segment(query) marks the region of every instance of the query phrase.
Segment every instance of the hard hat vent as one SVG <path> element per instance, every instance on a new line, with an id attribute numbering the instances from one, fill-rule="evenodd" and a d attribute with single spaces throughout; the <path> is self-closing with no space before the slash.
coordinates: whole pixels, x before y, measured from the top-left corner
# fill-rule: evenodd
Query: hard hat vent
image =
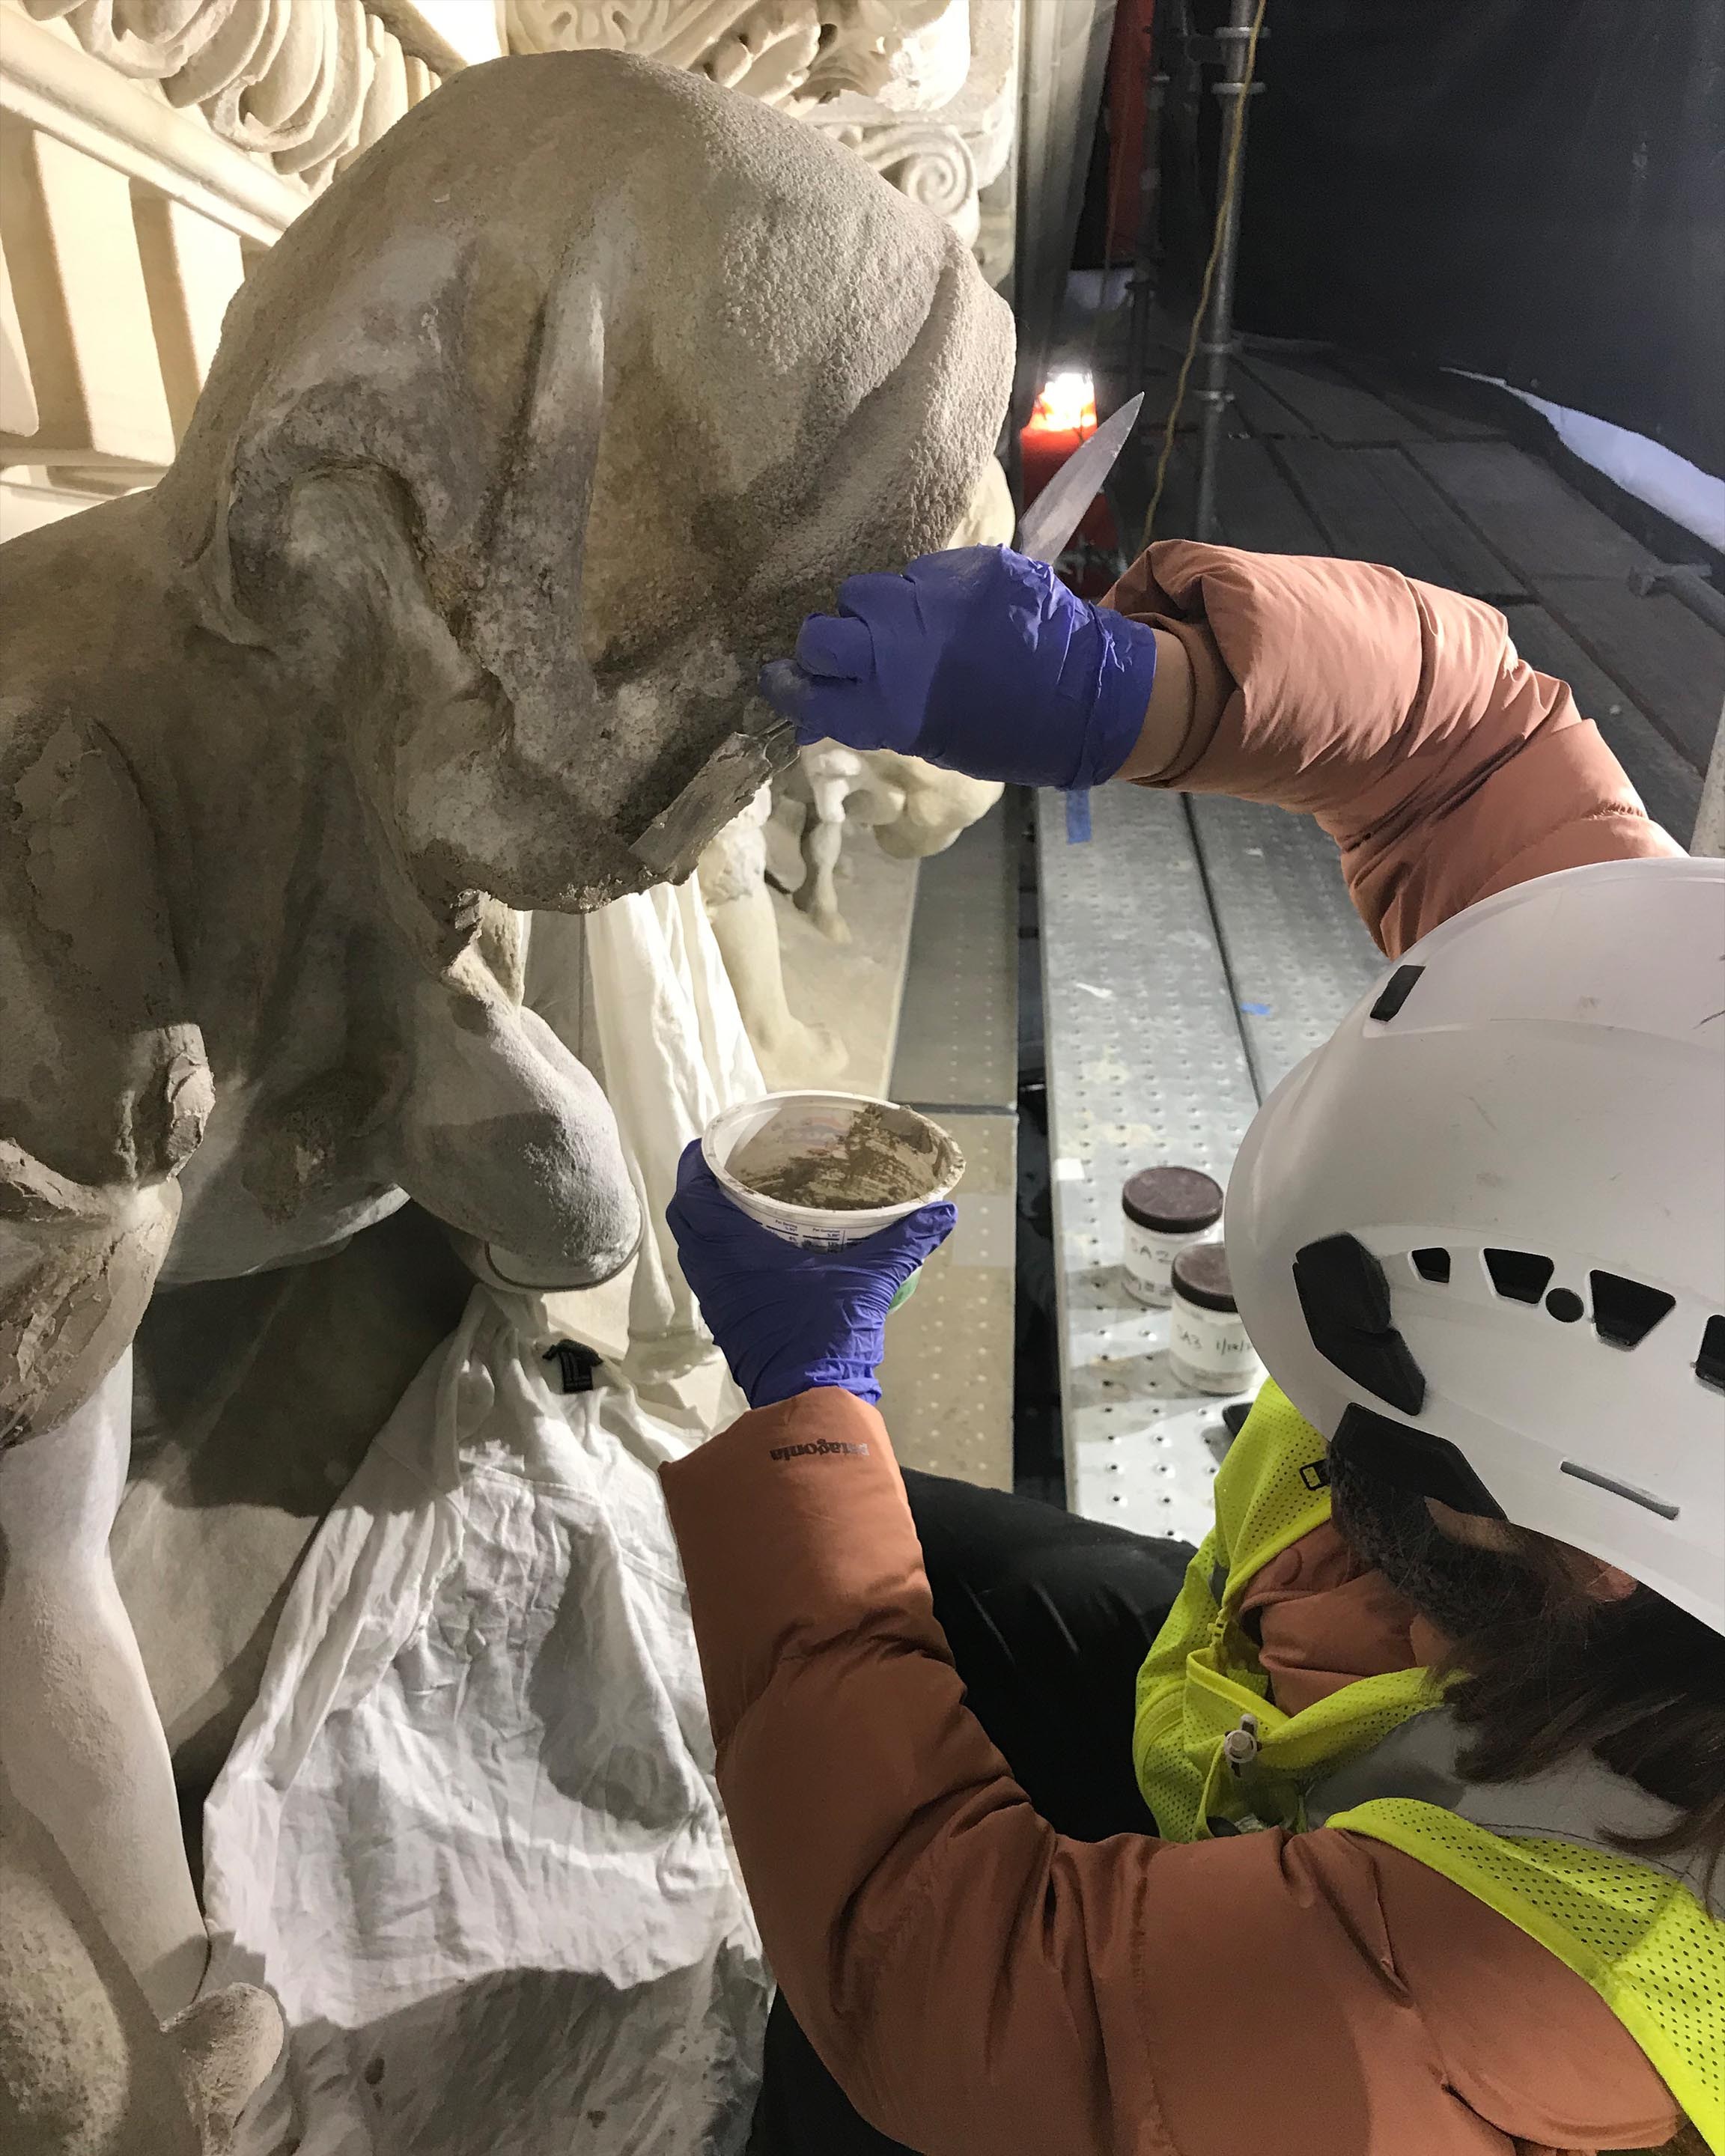
<path id="1" fill-rule="evenodd" d="M 1715 1316 L 1709 1318 L 1704 1330 L 1700 1353 L 1695 1366 L 1697 1377 L 1706 1384 L 1725 1392 L 1725 1317 Z"/>
<path id="2" fill-rule="evenodd" d="M 1675 1306 L 1676 1298 L 1666 1291 L 1606 1270 L 1593 1270 L 1589 1276 L 1594 1328 L 1599 1339 L 1625 1350 L 1637 1347 Z M 1532 1306 L 1544 1300 L 1548 1314 L 1567 1324 L 1584 1316 L 1587 1306 L 1573 1290 L 1561 1286 L 1546 1293 L 1556 1268 L 1552 1260 L 1537 1253 L 1487 1247 L 1481 1253 L 1495 1291 L 1501 1297 Z M 1426 1279 L 1438 1278 L 1420 1260 L 1432 1253 L 1414 1253 L 1415 1269 Z M 1448 1252 L 1437 1252 L 1445 1263 L 1442 1278 L 1448 1279 Z"/>
<path id="3" fill-rule="evenodd" d="M 1481 1254 L 1494 1288 L 1501 1297 L 1535 1305 L 1541 1300 L 1556 1268 L 1552 1259 L 1526 1251 L 1487 1248 Z"/>
<path id="4" fill-rule="evenodd" d="M 1346 1408 L 1330 1446 L 1330 1457 L 1411 1493 L 1435 1499 L 1465 1514 L 1504 1519 L 1502 1507 L 1455 1443 L 1435 1433 L 1414 1429 L 1354 1404 Z"/>
<path id="5" fill-rule="evenodd" d="M 1296 1253 L 1292 1267 L 1296 1293 L 1312 1342 L 1321 1355 L 1378 1398 L 1411 1415 L 1420 1413 L 1425 1398 L 1425 1378 L 1404 1338 L 1391 1322 L 1389 1287 L 1382 1264 L 1357 1238 L 1343 1233 L 1307 1245 Z"/>
<path id="6" fill-rule="evenodd" d="M 1589 1275 L 1595 1330 L 1601 1339 L 1625 1349 L 1636 1347 L 1676 1306 L 1673 1295 L 1607 1271 L 1594 1270 Z"/>

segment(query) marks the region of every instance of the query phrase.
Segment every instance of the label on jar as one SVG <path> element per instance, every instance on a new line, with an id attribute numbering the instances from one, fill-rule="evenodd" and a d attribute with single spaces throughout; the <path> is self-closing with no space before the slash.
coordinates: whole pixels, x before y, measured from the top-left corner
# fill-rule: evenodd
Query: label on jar
<path id="1" fill-rule="evenodd" d="M 1262 1378 L 1262 1368 L 1237 1312 L 1214 1311 L 1197 1306 L 1177 1293 L 1173 1296 L 1173 1317 L 1170 1342 L 1170 1368 L 1176 1378 L 1194 1389 L 1217 1394 L 1249 1391 Z"/>
<path id="2" fill-rule="evenodd" d="M 1136 1301 L 1151 1306 L 1165 1307 L 1172 1301 L 1172 1267 L 1178 1253 L 1203 1240 L 1212 1230 L 1205 1229 L 1183 1233 L 1147 1227 L 1127 1216 L 1124 1221 L 1124 1285 Z"/>

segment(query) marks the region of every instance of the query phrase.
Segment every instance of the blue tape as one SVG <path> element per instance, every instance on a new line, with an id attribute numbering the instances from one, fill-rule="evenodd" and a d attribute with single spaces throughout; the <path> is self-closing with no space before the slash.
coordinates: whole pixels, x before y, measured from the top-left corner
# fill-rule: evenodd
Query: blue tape
<path id="1" fill-rule="evenodd" d="M 1089 843 L 1092 835 L 1091 806 L 1089 788 L 1069 790 L 1065 795 L 1066 833 L 1068 844 Z"/>

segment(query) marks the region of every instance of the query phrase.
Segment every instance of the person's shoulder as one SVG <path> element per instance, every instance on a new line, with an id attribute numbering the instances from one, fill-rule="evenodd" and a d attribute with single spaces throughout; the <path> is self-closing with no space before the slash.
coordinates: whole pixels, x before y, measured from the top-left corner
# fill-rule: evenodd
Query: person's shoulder
<path id="1" fill-rule="evenodd" d="M 1276 1830 L 1187 1845 L 1161 1845 L 1147 1868 L 1140 1968 L 1145 2036 L 1168 2132 L 1182 2156 L 1233 2156 L 1242 2143 L 1228 2137 L 1240 2119 L 1274 2114 L 1285 2123 L 1287 2156 L 1376 2156 L 1380 2150 L 1461 2156 L 1524 2145 L 1552 2150 L 1658 2145 L 1673 2132 L 1676 2110 L 1639 2048 L 1587 1984 L 1533 1940 L 1450 1881 L 1399 1851 L 1352 1832 L 1326 1828 L 1296 1835 Z"/>
<path id="2" fill-rule="evenodd" d="M 1452 2087 L 1480 2114 L 1517 2140 L 1557 2148 L 1656 2144 L 1674 2131 L 1677 2115 L 1665 2085 L 1628 2030 L 1589 1983 L 1538 1941 L 1454 1881 L 1401 1851 L 1343 1830 L 1322 1830 L 1299 1838 L 1312 1869 L 1355 1901 L 1364 1890 L 1363 1868 L 1390 1956 Z"/>

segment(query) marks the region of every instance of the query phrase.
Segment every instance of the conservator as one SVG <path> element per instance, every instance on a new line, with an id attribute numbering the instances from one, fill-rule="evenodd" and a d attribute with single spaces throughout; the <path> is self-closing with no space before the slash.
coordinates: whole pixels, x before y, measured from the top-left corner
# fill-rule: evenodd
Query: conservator
<path id="1" fill-rule="evenodd" d="M 901 2145 L 943 2156 L 1489 2156 L 1677 2144 L 1725 2149 L 1725 1931 L 1716 1897 L 1725 1830 L 1725 880 L 1659 832 L 1566 688 L 1522 665 L 1491 608 L 1379 568 L 1169 543 L 1155 547 L 1097 611 L 1003 549 L 972 549 L 850 583 L 768 685 L 801 729 L 1033 783 L 1145 783 L 1238 793 L 1315 813 L 1337 840 L 1355 901 L 1391 957 L 1425 940 L 1263 1109 L 1234 1173 L 1226 1225 L 1240 1301 L 1273 1379 L 1217 1482 L 1217 1529 L 1180 1578 L 1160 1545 L 1013 1499 L 899 1475 L 873 1399 L 886 1301 L 949 1223 L 942 1209 L 832 1260 L 789 1251 L 727 1209 L 691 1159 L 673 1215 L 687 1271 L 756 1411 L 663 1476 L 685 1559 L 734 1837 L 783 1995 L 754 2145 L 760 2156 L 845 2156 Z"/>

